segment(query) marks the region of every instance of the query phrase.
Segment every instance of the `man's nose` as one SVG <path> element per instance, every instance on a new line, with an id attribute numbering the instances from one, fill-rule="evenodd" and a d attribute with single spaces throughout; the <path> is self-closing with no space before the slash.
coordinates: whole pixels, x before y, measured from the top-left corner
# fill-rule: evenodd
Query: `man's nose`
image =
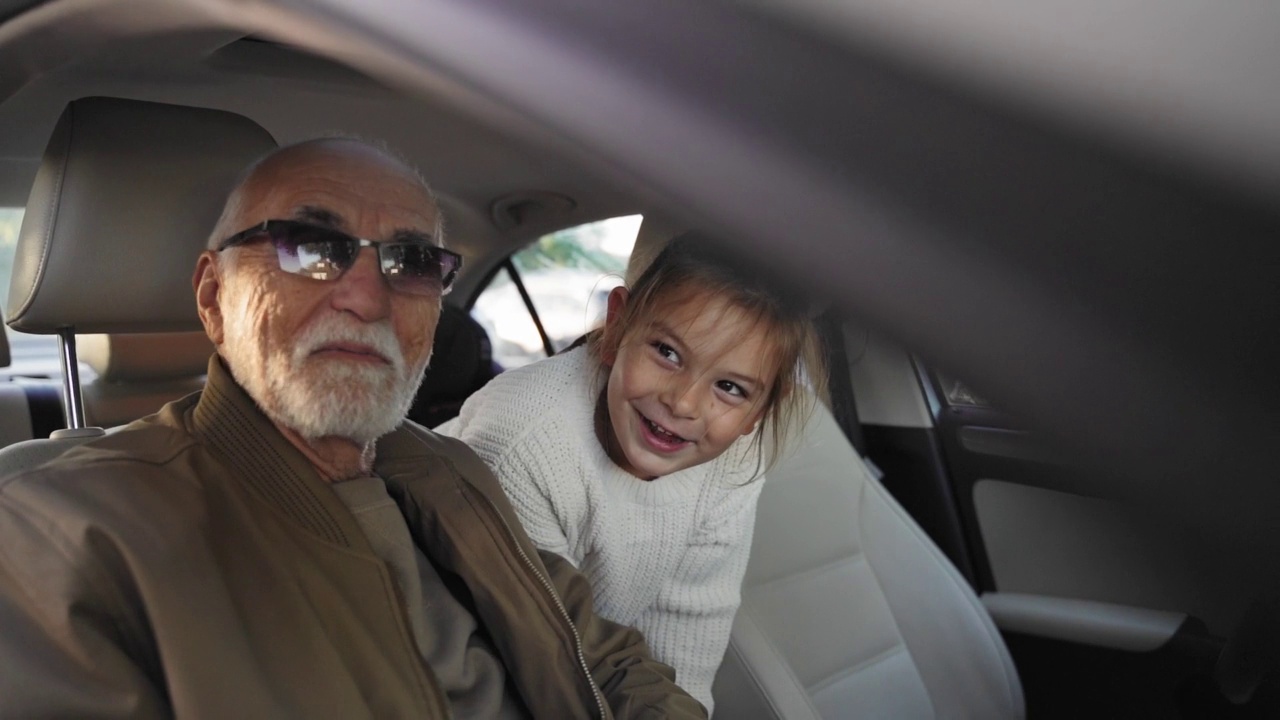
<path id="1" fill-rule="evenodd" d="M 390 288 L 380 269 L 378 253 L 375 248 L 367 247 L 360 250 L 352 267 L 339 277 L 331 295 L 331 304 L 334 309 L 352 313 L 365 322 L 373 322 L 386 318 L 390 313 L 391 305 Z"/>

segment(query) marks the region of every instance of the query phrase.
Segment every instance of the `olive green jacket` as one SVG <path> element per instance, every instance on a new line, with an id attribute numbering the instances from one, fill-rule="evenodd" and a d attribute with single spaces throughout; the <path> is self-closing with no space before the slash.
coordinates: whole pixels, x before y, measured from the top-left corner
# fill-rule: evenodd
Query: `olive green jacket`
<path id="1" fill-rule="evenodd" d="M 387 566 L 377 558 L 348 508 L 241 390 L 215 356 L 204 392 L 170 404 L 154 415 L 66 453 L 35 471 L 0 480 L 0 717 L 379 718 L 448 718 L 445 697 L 413 641 L 404 604 Z M 466 446 L 407 423 L 378 442 L 376 472 L 387 481 L 417 543 L 439 568 L 458 575 L 525 705 L 540 719 L 706 717 L 702 708 L 675 685 L 671 669 L 652 660 L 639 632 L 605 621 L 592 611 L 590 586 L 565 560 L 534 548 L 489 469 Z"/>

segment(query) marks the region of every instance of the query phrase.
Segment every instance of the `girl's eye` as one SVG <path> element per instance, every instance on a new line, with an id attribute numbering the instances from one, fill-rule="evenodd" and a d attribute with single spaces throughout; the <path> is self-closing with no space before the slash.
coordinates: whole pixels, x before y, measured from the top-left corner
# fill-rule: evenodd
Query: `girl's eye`
<path id="1" fill-rule="evenodd" d="M 723 392 L 735 397 L 746 398 L 748 393 L 738 384 L 731 381 L 724 380 L 717 383 L 717 387 Z"/>
<path id="2" fill-rule="evenodd" d="M 673 363 L 678 363 L 680 359 L 679 354 L 670 346 L 662 342 L 656 342 L 652 345 L 658 353 L 665 359 Z"/>

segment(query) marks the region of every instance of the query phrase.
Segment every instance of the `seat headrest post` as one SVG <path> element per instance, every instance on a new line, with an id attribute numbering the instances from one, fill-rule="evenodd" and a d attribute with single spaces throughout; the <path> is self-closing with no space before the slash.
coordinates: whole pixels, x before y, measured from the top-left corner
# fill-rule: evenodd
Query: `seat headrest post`
<path id="1" fill-rule="evenodd" d="M 59 341 L 59 352 L 62 364 L 63 393 L 64 411 L 70 429 L 84 428 L 86 424 L 79 377 L 74 328 L 60 328 L 57 333 Z"/>

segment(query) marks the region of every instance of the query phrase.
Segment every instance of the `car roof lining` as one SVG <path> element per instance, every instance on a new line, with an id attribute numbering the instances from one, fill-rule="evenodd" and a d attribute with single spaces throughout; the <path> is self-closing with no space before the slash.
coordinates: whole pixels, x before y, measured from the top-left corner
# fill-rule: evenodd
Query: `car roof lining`
<path id="1" fill-rule="evenodd" d="M 197 23 L 178 13 L 169 23 L 154 18 L 138 27 L 94 20 L 111 12 L 110 3 L 86 12 L 79 3 L 67 30 L 58 26 L 64 19 L 55 1 L 39 9 L 48 16 L 22 33 L 7 25 L 0 27 L 0 91 L 11 87 L 13 93 L 0 104 L 0 206 L 22 207 L 53 123 L 67 102 L 84 96 L 105 95 L 228 110 L 256 120 L 283 144 L 338 133 L 382 141 L 419 168 L 442 200 L 450 246 L 471 257 L 489 256 L 499 246 L 514 250 L 543 232 L 638 211 L 636 201 L 565 157 L 511 131 L 458 110 L 450 91 L 438 96 L 401 92 L 342 62 L 211 19 Z M 493 222 L 492 204 L 507 194 L 548 192 L 572 198 L 570 211 L 535 222 L 500 227 Z M 84 42 L 80 26 L 98 26 L 93 50 L 75 58 L 71 45 Z M 172 3 L 139 0 L 137 13 L 151 15 L 152 6 Z M 22 35 L 39 37 L 40 43 L 26 42 Z"/>

